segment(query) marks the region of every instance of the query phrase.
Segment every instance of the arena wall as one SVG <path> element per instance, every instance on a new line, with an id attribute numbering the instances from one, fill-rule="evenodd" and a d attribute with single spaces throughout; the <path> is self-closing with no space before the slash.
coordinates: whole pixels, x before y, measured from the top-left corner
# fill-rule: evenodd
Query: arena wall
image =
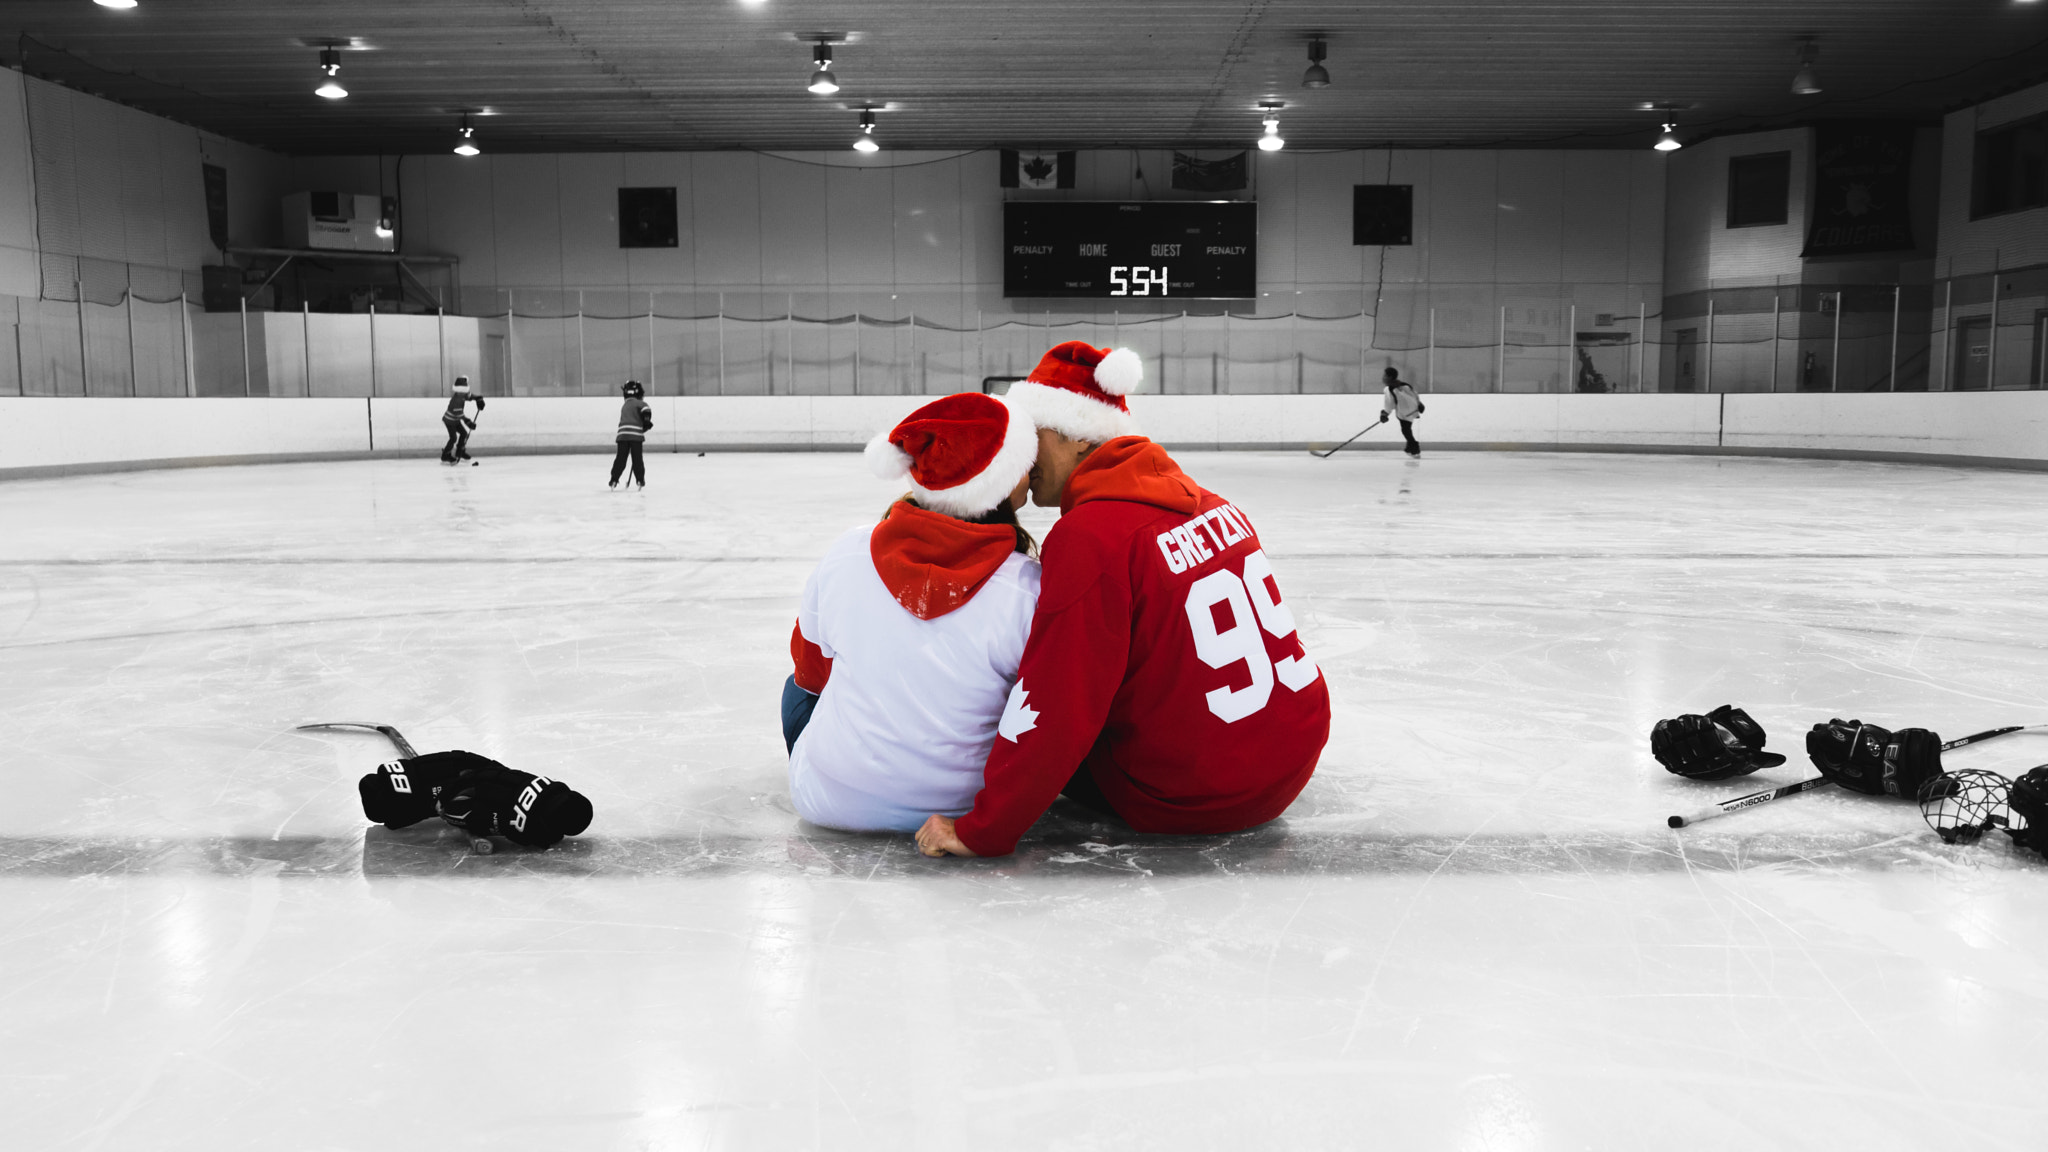
<path id="1" fill-rule="evenodd" d="M 1989 392 L 1949 394 L 1431 395 L 1417 434 L 1431 450 L 1545 450 L 1839 457 L 2048 470 L 2048 392 Z M 444 441 L 440 400 L 404 398 L 0 398 L 0 479 L 163 467 L 435 454 Z M 650 451 L 851 451 L 928 398 L 917 396 L 822 396 L 818 397 L 649 397 L 657 421 L 648 441 Z M 1377 419 L 1378 398 L 1364 395 L 1223 396 L 1136 396 L 1133 409 L 1156 440 L 1187 449 L 1290 450 L 1333 445 Z M 481 455 L 611 451 L 618 401 L 594 396 L 495 399 L 481 417 L 473 448 Z M 1401 440 L 1390 426 L 1362 436 L 1352 450 L 1394 450 Z"/>

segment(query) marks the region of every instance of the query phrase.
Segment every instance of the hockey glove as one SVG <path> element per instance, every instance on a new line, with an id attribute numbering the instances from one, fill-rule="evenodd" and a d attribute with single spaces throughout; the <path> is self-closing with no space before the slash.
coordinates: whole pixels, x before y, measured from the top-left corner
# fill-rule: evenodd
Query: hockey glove
<path id="1" fill-rule="evenodd" d="M 447 823 L 475 834 L 503 836 L 523 846 L 545 848 L 587 829 L 593 814 L 589 800 L 557 781 L 515 770 L 483 757 L 462 753 L 472 759 L 440 800 L 440 814 Z"/>
<path id="2" fill-rule="evenodd" d="M 488 762 L 465 751 L 432 753 L 381 765 L 378 770 L 359 779 L 359 789 L 366 818 L 396 830 L 435 816 L 437 802 L 470 760 Z"/>
<path id="3" fill-rule="evenodd" d="M 465 425 L 468 430 L 473 431 L 476 429 L 476 422 L 472 419 L 463 416 L 460 421 Z"/>
<path id="4" fill-rule="evenodd" d="M 1939 735 L 1927 729 L 1907 728 L 1894 732 L 1855 720 L 1832 719 L 1826 724 L 1815 724 L 1806 737 L 1808 756 L 1826 779 L 1840 787 L 1871 795 L 1889 795 L 1915 800 L 1926 783 L 1942 773 Z"/>
<path id="5" fill-rule="evenodd" d="M 1651 753 L 1669 772 L 1695 780 L 1712 781 L 1750 774 L 1761 768 L 1781 766 L 1786 760 L 1782 755 L 1763 751 L 1767 736 L 1762 728 L 1741 709 L 1725 704 L 1706 715 L 1688 714 L 1658 722 L 1651 734 Z"/>

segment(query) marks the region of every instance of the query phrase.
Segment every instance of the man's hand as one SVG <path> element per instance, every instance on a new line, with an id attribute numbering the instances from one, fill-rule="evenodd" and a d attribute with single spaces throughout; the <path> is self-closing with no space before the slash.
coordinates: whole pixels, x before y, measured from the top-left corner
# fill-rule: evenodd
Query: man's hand
<path id="1" fill-rule="evenodd" d="M 935 857 L 950 855 L 972 857 L 977 855 L 962 842 L 955 832 L 955 821 L 951 818 L 933 813 L 915 835 L 919 850 L 925 855 Z"/>
<path id="2" fill-rule="evenodd" d="M 1389 416 L 1387 412 L 1383 410 L 1380 412 L 1378 422 L 1380 423 L 1384 423 L 1388 421 Z"/>

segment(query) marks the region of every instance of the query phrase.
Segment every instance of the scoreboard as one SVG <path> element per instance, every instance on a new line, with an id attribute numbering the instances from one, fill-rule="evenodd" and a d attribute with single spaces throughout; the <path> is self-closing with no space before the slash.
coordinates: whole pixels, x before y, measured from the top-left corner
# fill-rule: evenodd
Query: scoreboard
<path id="1" fill-rule="evenodd" d="M 1257 296 L 1256 266 L 1257 208 L 1256 202 L 1047 202 L 1013 201 L 1004 203 L 1004 296 L 1011 297 L 1243 299 Z"/>

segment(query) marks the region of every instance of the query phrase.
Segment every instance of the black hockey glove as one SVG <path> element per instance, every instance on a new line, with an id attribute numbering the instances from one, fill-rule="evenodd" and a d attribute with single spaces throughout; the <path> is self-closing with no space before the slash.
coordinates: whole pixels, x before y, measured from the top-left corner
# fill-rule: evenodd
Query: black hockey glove
<path id="1" fill-rule="evenodd" d="M 1689 714 L 1658 722 L 1651 734 L 1652 754 L 1669 772 L 1695 780 L 1712 781 L 1750 774 L 1761 768 L 1783 765 L 1785 756 L 1764 751 L 1766 733 L 1744 710 L 1726 704 L 1705 715 Z"/>
<path id="2" fill-rule="evenodd" d="M 2030 769 L 2012 782 L 2008 794 L 2007 831 L 2017 845 L 2048 856 L 2048 764 Z"/>
<path id="3" fill-rule="evenodd" d="M 481 394 L 473 396 L 477 411 L 480 413 L 485 409 L 486 405 L 485 399 Z"/>
<path id="4" fill-rule="evenodd" d="M 1927 729 L 1907 728 L 1894 732 L 1855 720 L 1832 719 L 1826 724 L 1815 724 L 1806 737 L 1808 756 L 1826 779 L 1840 787 L 1871 795 L 1890 795 L 1916 801 L 1926 783 L 1942 773 L 1939 735 Z"/>
<path id="5" fill-rule="evenodd" d="M 593 814 L 591 802 L 562 783 L 509 768 L 481 756 L 459 752 L 470 760 L 440 800 L 439 813 L 447 823 L 477 835 L 499 835 L 525 846 L 544 848 L 587 829 Z"/>
<path id="6" fill-rule="evenodd" d="M 453 784 L 468 752 L 441 752 L 384 764 L 359 780 L 359 790 L 366 818 L 392 829 L 400 829 L 437 815 L 437 802 L 449 785 Z"/>
<path id="7" fill-rule="evenodd" d="M 459 418 L 469 431 L 474 431 L 476 427 L 476 422 L 472 419 L 465 417 Z"/>

